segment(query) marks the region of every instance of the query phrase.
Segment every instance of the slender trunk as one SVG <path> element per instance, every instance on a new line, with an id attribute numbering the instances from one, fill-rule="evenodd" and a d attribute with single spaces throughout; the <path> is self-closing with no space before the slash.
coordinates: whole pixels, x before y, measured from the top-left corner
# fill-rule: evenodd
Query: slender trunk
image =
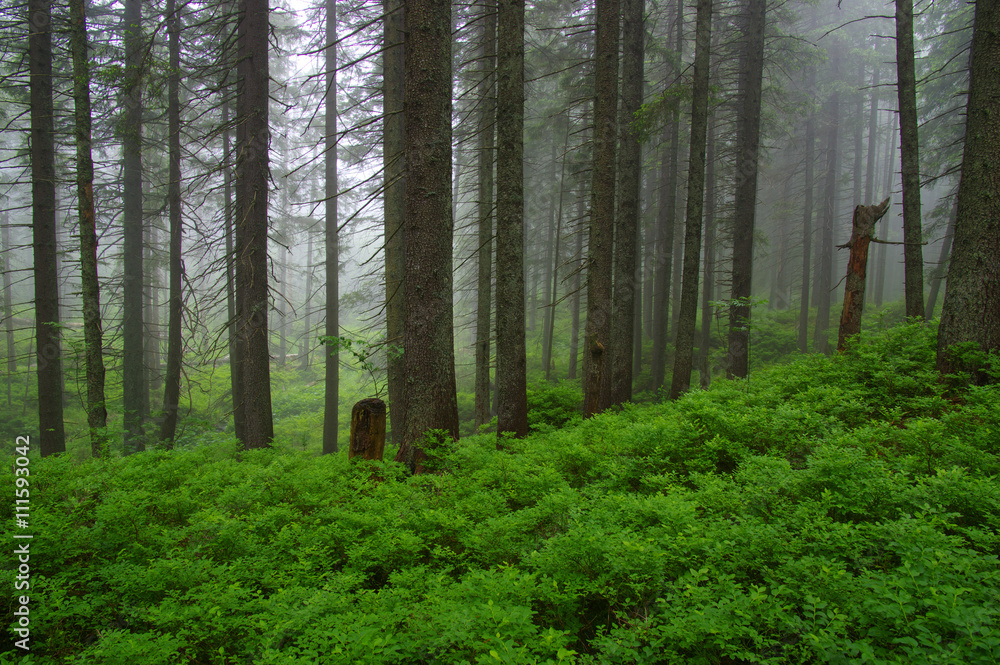
<path id="1" fill-rule="evenodd" d="M 9 220 L 9 214 L 5 209 L 2 213 L 3 218 L 0 224 L 0 239 L 3 243 L 0 247 L 0 266 L 2 266 L 4 302 L 3 309 L 7 355 L 6 359 L 7 379 L 7 400 L 8 406 L 12 406 L 12 390 L 13 378 L 17 371 L 17 364 L 13 325 L 12 298 L 10 271 L 10 264 L 8 256 L 11 246 Z"/>
<path id="2" fill-rule="evenodd" d="M 619 162 L 620 178 L 619 208 L 615 223 L 615 274 L 611 338 L 614 342 L 611 347 L 610 385 L 609 398 L 602 408 L 630 401 L 632 396 L 633 371 L 633 331 L 635 327 L 636 246 L 640 209 L 640 166 L 641 148 L 636 134 L 631 127 L 632 119 L 642 106 L 644 43 L 644 0 L 623 0 L 622 114 Z"/>
<path id="3" fill-rule="evenodd" d="M 299 350 L 301 358 L 300 369 L 304 371 L 310 369 L 310 359 L 312 342 L 311 337 L 311 298 L 313 287 L 313 233 L 307 229 L 307 247 L 305 293 L 303 305 L 304 313 L 303 333 L 300 341 Z"/>
<path id="4" fill-rule="evenodd" d="M 571 126 L 569 116 L 565 115 L 566 129 L 559 183 L 558 196 L 558 204 L 556 216 L 555 245 L 553 255 L 551 282 L 551 299 L 548 303 L 547 317 L 544 337 L 543 360 L 546 381 L 551 380 L 551 372 L 553 368 L 553 353 L 554 327 L 556 304 L 558 300 L 558 267 L 560 263 L 560 248 L 562 233 L 563 207 L 565 191 L 564 187 Z"/>
<path id="5" fill-rule="evenodd" d="M 490 373 L 493 231 L 493 193 L 494 137 L 496 117 L 496 97 L 495 78 L 496 56 L 496 0 L 486 0 L 483 19 L 482 54 L 479 93 L 480 102 L 478 124 L 479 141 L 478 162 L 478 245 L 477 320 L 476 327 L 475 424 L 478 428 L 491 420 L 490 396 Z"/>
<path id="6" fill-rule="evenodd" d="M 406 419 L 406 396 L 403 368 L 404 306 L 405 290 L 403 286 L 404 268 L 403 244 L 405 235 L 404 228 L 405 159 L 404 154 L 404 42 L 405 10 L 403 0 L 383 0 L 384 13 L 383 26 L 383 153 L 386 310 L 387 378 L 388 406 L 390 422 L 390 441 L 401 446 Z"/>
<path id="7" fill-rule="evenodd" d="M 224 173 L 224 216 L 226 251 L 226 261 L 227 323 L 231 393 L 236 439 L 243 440 L 245 433 L 245 414 L 242 393 L 242 372 L 241 347 L 236 333 L 237 329 L 234 268 L 235 262 L 232 177 L 233 173 L 233 158 L 231 149 L 230 111 L 228 92 L 223 91 L 224 98 L 222 110 L 224 131 L 223 135 Z"/>
<path id="8" fill-rule="evenodd" d="M 617 131 L 619 24 L 620 11 L 618 0 L 596 0 L 596 16 L 594 142 L 590 214 L 591 218 L 588 251 L 586 344 L 584 382 L 584 416 L 591 416 L 601 411 L 601 397 L 604 382 L 608 380 L 605 370 L 607 348 L 611 342 L 612 265 L 615 188 L 615 162 Z"/>
<path id="9" fill-rule="evenodd" d="M 755 224 L 761 101 L 766 0 L 748 0 L 745 31 L 746 41 L 741 71 L 737 125 L 736 178 L 731 298 L 727 376 L 745 378 L 749 370 L 749 349 L 750 339 L 753 251 L 753 237 Z"/>
<path id="10" fill-rule="evenodd" d="M 169 184 L 168 190 L 170 230 L 169 251 L 169 305 L 167 362 L 163 403 L 164 418 L 161 426 L 160 440 L 171 445 L 175 434 L 178 416 L 182 350 L 181 319 L 183 311 L 182 290 L 182 241 L 180 143 L 180 105 L 179 101 L 180 69 L 179 47 L 180 23 L 174 0 L 167 0 L 166 11 L 169 50 L 168 105 Z"/>
<path id="11" fill-rule="evenodd" d="M 698 287 L 704 195 L 708 117 L 712 6 L 712 0 L 698 0 L 697 6 L 695 58 L 693 80 L 692 117 L 688 178 L 682 286 L 676 341 L 675 360 L 671 384 L 671 399 L 676 399 L 689 389 L 693 362 L 694 339 L 698 300 Z"/>
<path id="12" fill-rule="evenodd" d="M 235 272 L 237 315 L 242 357 L 242 387 L 245 423 L 243 443 L 247 449 L 269 447 L 273 438 L 273 421 L 271 404 L 268 336 L 268 273 L 267 254 L 269 169 L 268 86 L 269 81 L 268 56 L 269 15 L 268 0 L 242 0 L 238 27 L 237 108 L 238 125 L 242 128 L 238 140 L 236 169 L 238 208 L 236 223 L 236 257 Z"/>
<path id="13" fill-rule="evenodd" d="M 891 197 L 896 153 L 896 139 L 898 135 L 898 114 L 892 113 L 893 125 L 890 134 L 890 140 L 887 144 L 887 152 L 885 162 L 885 176 L 883 194 Z M 876 265 L 873 297 L 876 309 L 881 307 L 883 303 L 887 255 L 887 245 L 878 243 L 875 259 Z M 887 222 L 884 229 L 885 239 L 889 239 L 891 225 Z"/>
<path id="14" fill-rule="evenodd" d="M 875 182 L 876 160 L 878 149 L 878 107 L 879 97 L 878 88 L 880 77 L 881 66 L 877 63 L 874 68 L 871 90 L 871 95 L 869 113 L 865 177 L 865 191 L 862 203 L 872 204 L 875 194 Z M 871 271 L 869 275 L 866 288 L 869 293 L 874 291 L 875 271 Z M 876 266 L 881 245 L 877 245 L 875 252 Z"/>
<path id="15" fill-rule="evenodd" d="M 701 387 L 707 389 L 711 381 L 709 358 L 711 342 L 712 317 L 714 308 L 711 304 L 714 286 L 716 229 L 715 211 L 716 195 L 715 154 L 716 148 L 714 119 L 710 117 L 707 140 L 706 175 L 705 230 L 704 281 L 702 292 L 702 321 L 699 362 Z"/>
<path id="16" fill-rule="evenodd" d="M 583 256 L 584 248 L 583 243 L 584 237 L 582 231 L 577 230 L 576 235 L 576 244 L 574 257 L 577 257 L 578 267 L 573 271 L 572 296 L 570 301 L 571 325 L 567 379 L 572 380 L 576 379 L 578 371 L 580 319 L 582 282 L 581 275 L 583 268 Z M 583 218 L 582 212 L 578 216 L 579 220 Z M 583 208 L 582 201 L 579 207 Z"/>
<path id="17" fill-rule="evenodd" d="M 151 224 L 144 224 L 142 249 L 143 253 L 143 351 L 142 412 L 144 420 L 149 420 L 152 412 L 151 395 L 159 392 L 161 384 L 159 349 L 160 341 L 160 325 L 158 297 L 160 288 L 158 262 L 154 257 L 154 247 L 158 247 L 159 243 L 157 222 L 151 220 Z"/>
<path id="18" fill-rule="evenodd" d="M 863 132 L 864 96 L 861 90 L 864 84 L 864 61 L 858 63 L 857 90 L 855 97 L 853 146 L 854 160 L 852 175 L 853 188 L 851 202 L 851 206 L 866 205 L 861 199 L 863 171 L 862 167 L 863 145 Z"/>
<path id="19" fill-rule="evenodd" d="M 326 0 L 326 21 L 325 90 L 324 104 L 325 112 L 325 205 L 326 329 L 325 334 L 329 337 L 340 336 L 339 315 L 339 246 L 338 229 L 339 223 L 338 206 L 337 87 L 336 69 L 337 63 L 337 27 L 336 0 Z M 335 350 L 326 352 L 324 418 L 322 453 L 327 454 L 337 453 L 338 449 L 339 415 L 339 357 Z"/>
<path id="20" fill-rule="evenodd" d="M 141 33 L 141 0 L 126 0 L 124 7 L 125 78 L 122 117 L 123 145 L 123 264 L 123 404 L 124 450 L 126 454 L 144 450 L 143 395 L 146 391 L 144 379 L 143 309 L 143 246 L 141 136 L 143 39 Z"/>
<path id="21" fill-rule="evenodd" d="M 664 147 L 665 151 L 661 165 L 660 207 L 658 212 L 656 250 L 655 281 L 653 299 L 651 378 L 653 390 L 659 389 L 665 382 L 666 352 L 670 314 L 670 303 L 673 255 L 675 242 L 679 148 L 679 110 L 674 108 L 670 122 L 664 129 Z M 676 56 L 678 63 L 683 61 L 682 20 L 681 4 L 678 0 L 677 7 Z M 677 71 L 675 77 L 681 74 Z"/>
<path id="22" fill-rule="evenodd" d="M 29 19 L 28 52 L 30 79 L 30 109 L 33 249 L 34 261 L 34 280 L 40 447 L 42 456 L 65 452 L 63 414 L 55 203 L 55 159 L 53 117 L 51 20 L 49 0 L 28 0 Z"/>
<path id="23" fill-rule="evenodd" d="M 896 43 L 900 131 L 904 240 L 904 269 L 906 316 L 924 318 L 921 201 L 920 186 L 918 124 L 913 25 L 913 0 L 896 0 Z"/>
<path id="24" fill-rule="evenodd" d="M 875 195 L 874 191 L 877 150 L 879 89 L 881 66 L 875 65 L 873 74 L 869 115 L 866 163 L 866 169 L 864 203 L 871 204 Z"/>
<path id="25" fill-rule="evenodd" d="M 828 118 L 827 143 L 827 165 L 821 246 L 818 264 L 817 285 L 817 311 L 814 340 L 814 349 L 822 354 L 829 351 L 828 331 L 830 318 L 832 278 L 833 233 L 839 177 L 839 92 L 834 91 L 827 105 Z M 837 76 L 838 52 L 834 51 L 831 57 L 834 68 L 834 76 Z"/>
<path id="26" fill-rule="evenodd" d="M 93 191 L 92 124 L 89 87 L 90 77 L 87 49 L 86 15 L 84 0 L 71 0 L 69 9 L 73 65 L 76 156 L 76 179 L 80 225 L 81 279 L 86 354 L 87 416 L 90 433 L 92 455 L 97 458 L 103 454 L 108 442 L 106 433 L 107 415 L 105 400 L 105 368 L 103 360 L 103 336 L 100 312 L 100 294 L 98 274 L 96 220 Z M 9 278 L 4 265 L 5 279 L 5 315 L 9 318 Z M 12 334 L 8 339 L 8 350 L 12 357 Z M 10 397 L 8 381 L 8 406 Z M 4 245 L 9 246 L 6 236 Z"/>
<path id="27" fill-rule="evenodd" d="M 810 280 L 812 273 L 811 263 L 813 242 L 813 229 L 812 225 L 813 213 L 814 172 L 815 158 L 814 150 L 815 142 L 815 111 L 810 110 L 806 120 L 805 137 L 804 195 L 802 227 L 803 231 L 802 250 L 802 262 L 800 307 L 798 325 L 798 348 L 801 353 L 809 353 L 808 330 L 810 303 Z M 815 91 L 815 68 L 810 68 L 808 91 Z"/>

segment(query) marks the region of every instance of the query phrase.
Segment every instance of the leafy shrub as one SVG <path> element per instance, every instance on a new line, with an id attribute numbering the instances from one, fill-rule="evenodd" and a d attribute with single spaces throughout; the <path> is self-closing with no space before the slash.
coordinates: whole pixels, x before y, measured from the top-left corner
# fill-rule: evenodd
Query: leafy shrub
<path id="1" fill-rule="evenodd" d="M 550 431 L 581 419 L 580 405 L 582 401 L 582 393 L 577 385 L 567 382 L 563 382 L 552 385 L 542 381 L 528 387 L 527 394 L 529 428 L 533 431 Z"/>

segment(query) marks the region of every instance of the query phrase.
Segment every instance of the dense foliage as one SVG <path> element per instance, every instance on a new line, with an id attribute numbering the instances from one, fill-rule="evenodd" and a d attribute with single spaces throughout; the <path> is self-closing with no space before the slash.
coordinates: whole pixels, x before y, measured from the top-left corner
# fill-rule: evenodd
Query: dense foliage
<path id="1" fill-rule="evenodd" d="M 32 460 L 31 654 L 4 652 L 0 662 L 45 663 L 812 663 L 996 663 L 1000 658 L 1000 491 L 1000 393 L 997 386 L 969 387 L 961 376 L 940 382 L 934 370 L 935 326 L 895 327 L 835 357 L 812 356 L 756 373 L 751 382 L 721 382 L 676 402 L 634 406 L 562 427 L 561 395 L 533 387 L 534 434 L 497 452 L 494 435 L 472 436 L 436 449 L 438 473 L 407 478 L 399 464 L 352 464 L 344 454 L 318 457 L 291 448 L 245 452 L 231 440 L 79 463 L 67 456 Z M 14 524 L 10 502 L 1 507 L 4 526 Z M 12 497 L 14 481 L 5 473 L 2 491 Z M 13 600 L 6 601 L 4 623 L 12 624 Z M 2 583 L 11 590 L 14 569 L 6 568 Z"/>

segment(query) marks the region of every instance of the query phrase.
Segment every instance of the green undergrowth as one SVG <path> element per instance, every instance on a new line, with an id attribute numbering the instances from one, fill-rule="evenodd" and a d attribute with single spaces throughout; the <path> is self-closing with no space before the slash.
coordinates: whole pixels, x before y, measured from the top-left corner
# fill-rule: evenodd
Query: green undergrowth
<path id="1" fill-rule="evenodd" d="M 539 421 L 536 433 L 497 452 L 495 436 L 473 436 L 435 449 L 437 474 L 407 478 L 397 463 L 349 463 L 344 455 L 317 457 L 286 447 L 245 453 L 232 440 L 81 463 L 65 457 L 31 461 L 31 655 L 4 644 L 0 661 L 30 663 L 216 664 L 341 663 L 997 663 L 1000 658 L 1000 490 L 1000 394 L 996 387 L 968 387 L 960 376 L 941 382 L 934 371 L 934 330 L 919 325 L 895 328 L 835 357 L 812 356 L 667 403 L 633 406 L 561 428 Z M 1 584 L 12 590 L 16 566 L 7 554 Z M 13 525 L 12 501 L 0 502 L 4 525 Z M 4 625 L 13 624 L 15 600 L 7 596 Z M 546 402 L 551 413 L 562 414 L 558 394 Z M 13 496 L 13 480 L 4 474 L 3 495 Z"/>

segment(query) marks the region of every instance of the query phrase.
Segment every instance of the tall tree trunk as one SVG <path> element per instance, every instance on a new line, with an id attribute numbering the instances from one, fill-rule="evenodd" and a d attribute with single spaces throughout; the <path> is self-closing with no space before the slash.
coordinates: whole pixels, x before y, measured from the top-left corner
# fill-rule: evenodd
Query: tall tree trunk
<path id="1" fill-rule="evenodd" d="M 748 375 L 751 314 L 750 298 L 752 293 L 753 243 L 756 205 L 764 40 L 766 0 L 748 0 L 745 21 L 745 49 L 741 69 L 737 125 L 736 178 L 731 299 L 727 376 L 744 378 Z"/>
<path id="2" fill-rule="evenodd" d="M 716 249 L 716 222 L 715 218 L 716 198 L 715 154 L 716 148 L 714 119 L 710 115 L 707 139 L 706 179 L 705 230 L 704 282 L 702 292 L 702 322 L 700 347 L 699 352 L 700 384 L 702 388 L 707 389 L 711 381 L 711 371 L 709 361 L 713 307 L 711 303 L 714 285 L 714 277 Z"/>
<path id="3" fill-rule="evenodd" d="M 311 336 L 311 299 L 313 287 L 313 235 L 311 230 L 307 230 L 307 247 L 305 293 L 303 305 L 304 313 L 304 321 L 303 332 L 299 347 L 300 359 L 300 371 L 310 370 L 310 360 L 312 343 Z"/>
<path id="4" fill-rule="evenodd" d="M 596 0 L 594 140 L 590 215 L 591 219 L 588 254 L 586 347 L 584 361 L 584 416 L 592 416 L 601 410 L 602 384 L 608 379 L 604 372 L 611 331 L 612 266 L 615 187 L 615 162 L 617 131 L 619 20 L 619 0 Z"/>
<path id="5" fill-rule="evenodd" d="M 614 342 L 610 350 L 610 401 L 602 407 L 621 404 L 630 401 L 632 396 L 633 331 L 635 327 L 636 247 L 640 210 L 640 165 L 641 149 L 636 132 L 631 127 L 633 118 L 642 105 L 644 69 L 644 0 L 623 0 L 622 114 L 619 165 L 620 189 L 618 214 L 615 220 L 615 274 L 611 338 Z"/>
<path id="6" fill-rule="evenodd" d="M 123 282 L 123 404 L 124 450 L 126 454 L 144 450 L 143 399 L 146 389 L 144 378 L 143 307 L 143 240 L 141 140 L 142 122 L 142 73 L 143 39 L 141 32 L 141 0 L 126 0 L 124 6 L 124 29 L 125 59 L 124 102 L 122 112 L 123 152 Z"/>
<path id="7" fill-rule="evenodd" d="M 569 114 L 564 116 L 566 123 L 565 141 L 564 141 L 558 191 L 558 204 L 556 214 L 555 242 L 551 270 L 551 286 L 545 326 L 543 348 L 543 361 L 546 381 L 551 380 L 553 360 L 554 325 L 556 306 L 558 299 L 558 280 L 560 260 L 560 249 L 562 233 L 563 209 L 565 194 L 565 178 L 568 156 L 571 125 Z"/>
<path id="8" fill-rule="evenodd" d="M 816 280 L 817 288 L 817 313 L 815 325 L 814 348 L 817 352 L 825 353 L 829 351 L 828 331 L 830 318 L 832 278 L 833 232 L 835 219 L 839 177 L 839 108 L 839 93 L 835 89 L 827 106 L 828 117 L 827 144 L 827 166 L 821 243 Z M 839 52 L 835 50 L 831 55 L 835 78 L 838 72 Z"/>
<path id="9" fill-rule="evenodd" d="M 105 368 L 103 360 L 103 337 L 100 310 L 100 294 L 98 274 L 96 220 L 93 190 L 92 131 L 91 105 L 89 89 L 90 79 L 85 5 L 84 0 L 70 0 L 70 33 L 73 63 L 76 158 L 76 179 L 80 228 L 81 266 L 81 287 L 83 303 L 84 333 L 86 352 L 87 417 L 90 433 L 92 456 L 97 457 L 102 455 L 107 445 L 107 413 L 105 401 Z M 9 289 L 5 289 L 5 303 L 9 303 Z"/>
<path id="10" fill-rule="evenodd" d="M 913 26 L 913 0 L 896 0 L 896 44 L 900 132 L 904 238 L 904 271 L 906 311 L 907 317 L 924 317 L 922 239 L 921 202 L 920 186 L 918 126 Z"/>
<path id="11" fill-rule="evenodd" d="M 678 184 L 679 136 L 680 120 L 678 107 L 673 110 L 671 120 L 664 129 L 664 137 L 670 137 L 664 144 L 665 151 L 661 164 L 660 203 L 657 220 L 656 258 L 653 303 L 651 374 L 652 390 L 658 390 L 665 382 L 666 351 L 670 318 L 671 285 L 676 226 L 677 190 Z M 682 5 L 678 0 L 676 17 L 677 25 L 675 46 L 677 62 L 683 62 L 682 17 Z M 674 76 L 679 79 L 679 69 Z M 667 85 L 672 84 L 668 78 Z"/>
<path id="12" fill-rule="evenodd" d="M 493 193 L 494 137 L 496 117 L 496 96 L 495 79 L 496 57 L 496 0 L 486 0 L 484 6 L 481 68 L 479 86 L 479 107 L 478 128 L 479 140 L 478 163 L 478 246 L 477 257 L 478 265 L 476 341 L 475 362 L 476 366 L 475 383 L 475 424 L 478 428 L 491 420 L 490 398 L 490 372 L 493 234 Z"/>
<path id="13" fill-rule="evenodd" d="M 942 282 L 947 274 L 947 267 L 953 242 L 957 213 L 957 195 L 956 195 L 945 234 L 943 238 L 939 258 L 932 275 L 926 313 L 928 317 L 933 317 Z"/>
<path id="14" fill-rule="evenodd" d="M 698 0 L 697 6 L 695 58 L 693 80 L 692 117 L 688 179 L 681 301 L 676 338 L 675 360 L 671 384 L 671 398 L 676 399 L 689 389 L 693 362 L 693 352 L 698 300 L 698 287 L 701 247 L 702 218 L 704 199 L 705 169 L 708 116 L 712 9 L 712 0 Z"/>
<path id="15" fill-rule="evenodd" d="M 28 50 L 30 81 L 31 169 L 32 189 L 32 214 L 36 340 L 39 416 L 40 452 L 44 456 L 65 452 L 63 413 L 55 204 L 55 157 L 53 123 L 52 61 L 50 0 L 28 0 L 29 19 Z"/>
<path id="16" fill-rule="evenodd" d="M 179 98 L 180 76 L 180 21 L 174 0 L 167 0 L 166 12 L 169 52 L 168 97 L 168 124 L 169 180 L 168 191 L 170 230 L 169 251 L 169 305 L 167 362 L 163 403 L 164 416 L 159 437 L 165 443 L 172 444 L 176 429 L 179 405 L 182 345 L 181 320 L 183 311 L 182 288 L 182 241 L 180 143 L 180 105 Z"/>
<path id="17" fill-rule="evenodd" d="M 873 74 L 869 114 L 867 150 L 866 158 L 864 203 L 872 204 L 875 194 L 874 190 L 875 182 L 876 159 L 878 144 L 878 118 L 879 90 L 881 65 L 875 64 Z"/>
<path id="18" fill-rule="evenodd" d="M 527 419 L 524 290 L 524 255 L 523 135 L 524 121 L 524 0 L 498 0 L 497 119 L 497 364 L 496 377 L 498 404 L 498 437 L 510 432 L 517 437 L 526 436 L 528 427 Z"/>
<path id="19" fill-rule="evenodd" d="M 452 132 L 451 127 L 451 5 L 445 0 L 404 0 L 407 30 L 405 40 L 405 82 L 406 90 L 404 147 L 406 171 L 405 195 L 406 229 L 404 245 L 405 273 L 402 286 L 405 290 L 404 369 L 407 385 L 405 428 L 403 440 L 396 457 L 413 472 L 421 472 L 423 454 L 420 443 L 429 430 L 442 430 L 454 439 L 459 435 L 454 358 L 452 256 L 453 226 L 451 203 Z"/>
<path id="20" fill-rule="evenodd" d="M 13 326 L 12 295 L 10 272 L 10 262 L 8 256 L 11 247 L 9 217 L 9 213 L 3 209 L 0 225 L 0 265 L 2 269 L 4 306 L 3 311 L 6 345 L 7 395 L 8 408 L 12 405 L 12 386 L 17 369 L 16 351 Z"/>
<path id="21" fill-rule="evenodd" d="M 953 344 L 972 343 L 983 353 L 996 353 L 1000 346 L 1000 245 L 1000 174 L 996 166 L 996 155 L 1000 153 L 1000 6 L 995 2 L 976 3 L 972 45 L 970 87 L 966 117 L 966 134 L 954 237 L 938 340 L 937 366 L 942 373 L 969 371 L 978 384 L 998 379 L 986 373 L 983 361 L 954 353 Z"/>
<path id="22" fill-rule="evenodd" d="M 896 139 L 898 135 L 898 113 L 891 114 L 893 123 L 889 141 L 886 145 L 888 150 L 885 161 L 885 177 L 883 194 L 891 197 L 896 153 Z M 883 302 L 887 256 L 887 244 L 877 244 L 875 260 L 876 264 L 875 268 L 874 289 L 873 299 L 876 308 L 881 307 Z M 884 231 L 888 240 L 891 226 L 887 221 Z"/>
<path id="23" fill-rule="evenodd" d="M 387 359 L 387 387 L 391 442 L 401 446 L 406 419 L 406 399 L 403 354 L 395 351 L 403 349 L 404 331 L 404 229 L 405 162 L 404 147 L 404 48 L 405 7 L 402 0 L 383 0 L 384 13 L 383 24 L 383 152 L 386 313 L 386 334 L 389 351 Z"/>
<path id="24" fill-rule="evenodd" d="M 814 171 L 815 159 L 814 149 L 815 145 L 815 110 L 810 110 L 806 120 L 805 137 L 804 192 L 803 215 L 802 265 L 800 307 L 798 325 L 798 348 L 801 353 L 809 353 L 808 330 L 810 304 L 810 278 L 812 274 L 811 261 L 813 250 L 813 228 L 812 224 L 813 214 Z M 815 68 L 810 67 L 808 90 L 815 91 Z"/>
<path id="25" fill-rule="evenodd" d="M 154 247 L 159 248 L 158 226 L 159 216 L 143 226 L 143 349 L 144 354 L 142 392 L 142 412 L 144 421 L 149 421 L 152 412 L 151 395 L 160 392 L 163 377 L 160 372 L 160 321 L 159 294 L 160 290 L 159 273 L 159 256 L 154 256 Z"/>
<path id="26" fill-rule="evenodd" d="M 337 86 L 336 70 L 337 64 L 337 27 L 336 0 L 326 0 L 326 18 L 325 93 L 324 101 L 325 115 L 325 204 L 326 334 L 329 338 L 340 336 L 339 313 L 339 247 L 338 228 L 339 224 L 338 207 Z M 339 412 L 339 356 L 337 352 L 326 352 L 325 375 L 324 423 L 322 451 L 324 455 L 338 452 Z"/>
<path id="27" fill-rule="evenodd" d="M 224 175 L 224 199 L 223 208 L 225 231 L 226 255 L 227 328 L 231 382 L 230 380 L 235 434 L 238 440 L 243 440 L 245 436 L 245 412 L 242 394 L 242 372 L 241 347 L 237 333 L 235 289 L 235 259 L 232 180 L 234 167 L 231 145 L 230 109 L 227 85 L 223 90 L 223 125 L 225 129 L 223 133 Z"/>
<path id="28" fill-rule="evenodd" d="M 579 355 L 579 342 L 580 320 L 582 280 L 581 275 L 583 268 L 583 254 L 584 248 L 583 243 L 584 237 L 582 231 L 578 230 L 576 234 L 576 245 L 574 255 L 579 262 L 578 267 L 573 271 L 572 294 L 570 301 L 571 325 L 567 379 L 572 380 L 577 378 Z M 583 219 L 582 212 L 578 215 L 578 219 Z M 581 198 L 580 208 L 583 207 Z"/>
<path id="29" fill-rule="evenodd" d="M 240 0 L 241 6 L 237 37 L 239 53 L 237 99 L 238 124 L 242 129 L 238 138 L 236 171 L 237 177 L 236 263 L 235 268 L 238 332 L 242 349 L 242 387 L 245 419 L 244 446 L 248 449 L 268 447 L 273 439 L 273 421 L 271 403 L 269 362 L 267 253 L 269 172 L 268 85 L 269 80 L 268 55 L 269 15 L 268 0 Z"/>

